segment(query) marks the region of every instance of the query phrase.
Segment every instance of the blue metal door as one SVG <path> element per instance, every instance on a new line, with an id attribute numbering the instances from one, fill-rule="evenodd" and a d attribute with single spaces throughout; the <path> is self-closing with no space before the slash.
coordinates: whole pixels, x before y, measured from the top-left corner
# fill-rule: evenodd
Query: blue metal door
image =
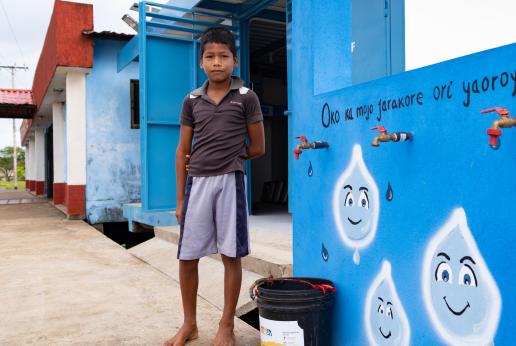
<path id="1" fill-rule="evenodd" d="M 288 211 L 292 214 L 292 198 L 290 198 L 293 190 L 293 180 L 292 173 L 293 155 L 289 154 L 293 152 L 293 127 L 292 104 L 293 104 L 292 87 L 293 78 L 292 73 L 292 16 L 293 18 L 292 9 L 292 0 L 286 0 L 286 33 L 287 55 L 287 65 L 288 105 L 288 109 L 286 112 L 288 119 L 288 154 L 288 189 L 289 193 L 288 204 Z"/>
<path id="2" fill-rule="evenodd" d="M 352 41 L 351 45 L 352 57 L 352 79 L 353 85 L 401 72 L 405 70 L 404 37 L 404 0 L 352 0 Z"/>
<path id="3" fill-rule="evenodd" d="M 142 175 L 142 206 L 144 211 L 157 211 L 172 210 L 176 208 L 175 152 L 179 139 L 181 105 L 186 94 L 204 81 L 205 77 L 199 67 L 198 45 L 197 38 L 207 27 L 218 25 L 223 21 L 231 18 L 218 16 L 208 13 L 149 2 L 141 2 L 139 6 L 139 51 L 140 73 L 140 114 Z M 231 30 L 238 34 L 237 27 L 225 25 Z"/>

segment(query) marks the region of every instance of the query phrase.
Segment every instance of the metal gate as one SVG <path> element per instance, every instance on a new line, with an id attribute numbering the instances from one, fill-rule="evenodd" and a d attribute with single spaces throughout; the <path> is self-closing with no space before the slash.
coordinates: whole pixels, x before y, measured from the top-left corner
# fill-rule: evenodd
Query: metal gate
<path id="1" fill-rule="evenodd" d="M 180 120 L 179 116 L 185 95 L 204 81 L 205 76 L 199 66 L 199 49 L 197 39 L 207 27 L 224 25 L 238 37 L 239 33 L 238 27 L 233 25 L 233 18 L 150 2 L 141 2 L 139 6 L 139 29 L 138 40 L 140 71 L 140 115 L 142 178 L 141 196 L 143 211 L 153 211 L 172 210 L 176 208 L 175 151 L 179 140 Z"/>

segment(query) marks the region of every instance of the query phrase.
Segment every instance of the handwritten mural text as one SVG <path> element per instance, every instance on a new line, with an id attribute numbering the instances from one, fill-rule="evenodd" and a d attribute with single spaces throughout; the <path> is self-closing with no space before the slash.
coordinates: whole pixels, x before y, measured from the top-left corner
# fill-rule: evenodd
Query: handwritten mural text
<path id="1" fill-rule="evenodd" d="M 379 123 L 385 114 L 404 108 L 423 106 L 425 101 L 425 95 L 423 91 L 417 91 L 415 92 L 393 97 L 380 98 L 376 103 L 365 103 L 360 106 L 344 107 L 344 115 L 342 118 L 340 110 L 336 108 L 332 108 L 328 102 L 324 103 L 321 115 L 321 121 L 324 128 L 339 124 L 343 120 L 346 122 L 362 118 L 367 121 L 373 116 Z M 487 75 L 476 79 L 463 81 L 457 84 L 452 80 L 434 85 L 431 90 L 431 96 L 430 101 L 441 102 L 452 100 L 456 94 L 461 94 L 454 92 L 458 85 L 462 85 L 463 107 L 469 107 L 475 94 L 481 94 L 498 90 L 509 89 L 512 97 L 516 96 L 516 69 L 514 72 L 504 71 L 495 75 Z"/>

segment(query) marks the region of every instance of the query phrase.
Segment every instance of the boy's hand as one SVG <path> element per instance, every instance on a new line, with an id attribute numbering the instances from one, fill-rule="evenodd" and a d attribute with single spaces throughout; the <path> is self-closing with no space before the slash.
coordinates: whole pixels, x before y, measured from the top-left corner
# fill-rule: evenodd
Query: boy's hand
<path id="1" fill-rule="evenodd" d="M 175 214 L 178 224 L 181 224 L 182 213 L 183 205 L 183 201 L 178 201 L 177 204 Z"/>
<path id="2" fill-rule="evenodd" d="M 189 165 L 190 155 L 185 155 L 186 172 L 188 172 L 190 167 Z"/>
<path id="3" fill-rule="evenodd" d="M 264 132 L 263 121 L 257 121 L 259 122 L 252 123 L 247 125 L 247 129 L 249 138 L 249 144 L 246 149 L 247 153 L 247 160 L 251 160 L 258 157 L 262 156 L 265 152 L 265 141 Z"/>

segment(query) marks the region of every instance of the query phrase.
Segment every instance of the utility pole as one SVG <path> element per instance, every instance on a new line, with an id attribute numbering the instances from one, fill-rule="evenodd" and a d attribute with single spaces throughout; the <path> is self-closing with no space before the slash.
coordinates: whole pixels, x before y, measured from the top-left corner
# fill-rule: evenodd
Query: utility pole
<path id="1" fill-rule="evenodd" d="M 16 138 L 16 129 L 15 120 L 13 117 L 13 158 L 14 188 L 17 189 L 18 187 L 17 164 Z M 9 66 L 1 66 L 0 64 L 0 69 L 10 69 L 11 75 L 12 89 L 16 88 L 15 87 L 15 76 L 16 70 L 28 70 L 28 66 L 15 66 L 17 65 Z"/>

